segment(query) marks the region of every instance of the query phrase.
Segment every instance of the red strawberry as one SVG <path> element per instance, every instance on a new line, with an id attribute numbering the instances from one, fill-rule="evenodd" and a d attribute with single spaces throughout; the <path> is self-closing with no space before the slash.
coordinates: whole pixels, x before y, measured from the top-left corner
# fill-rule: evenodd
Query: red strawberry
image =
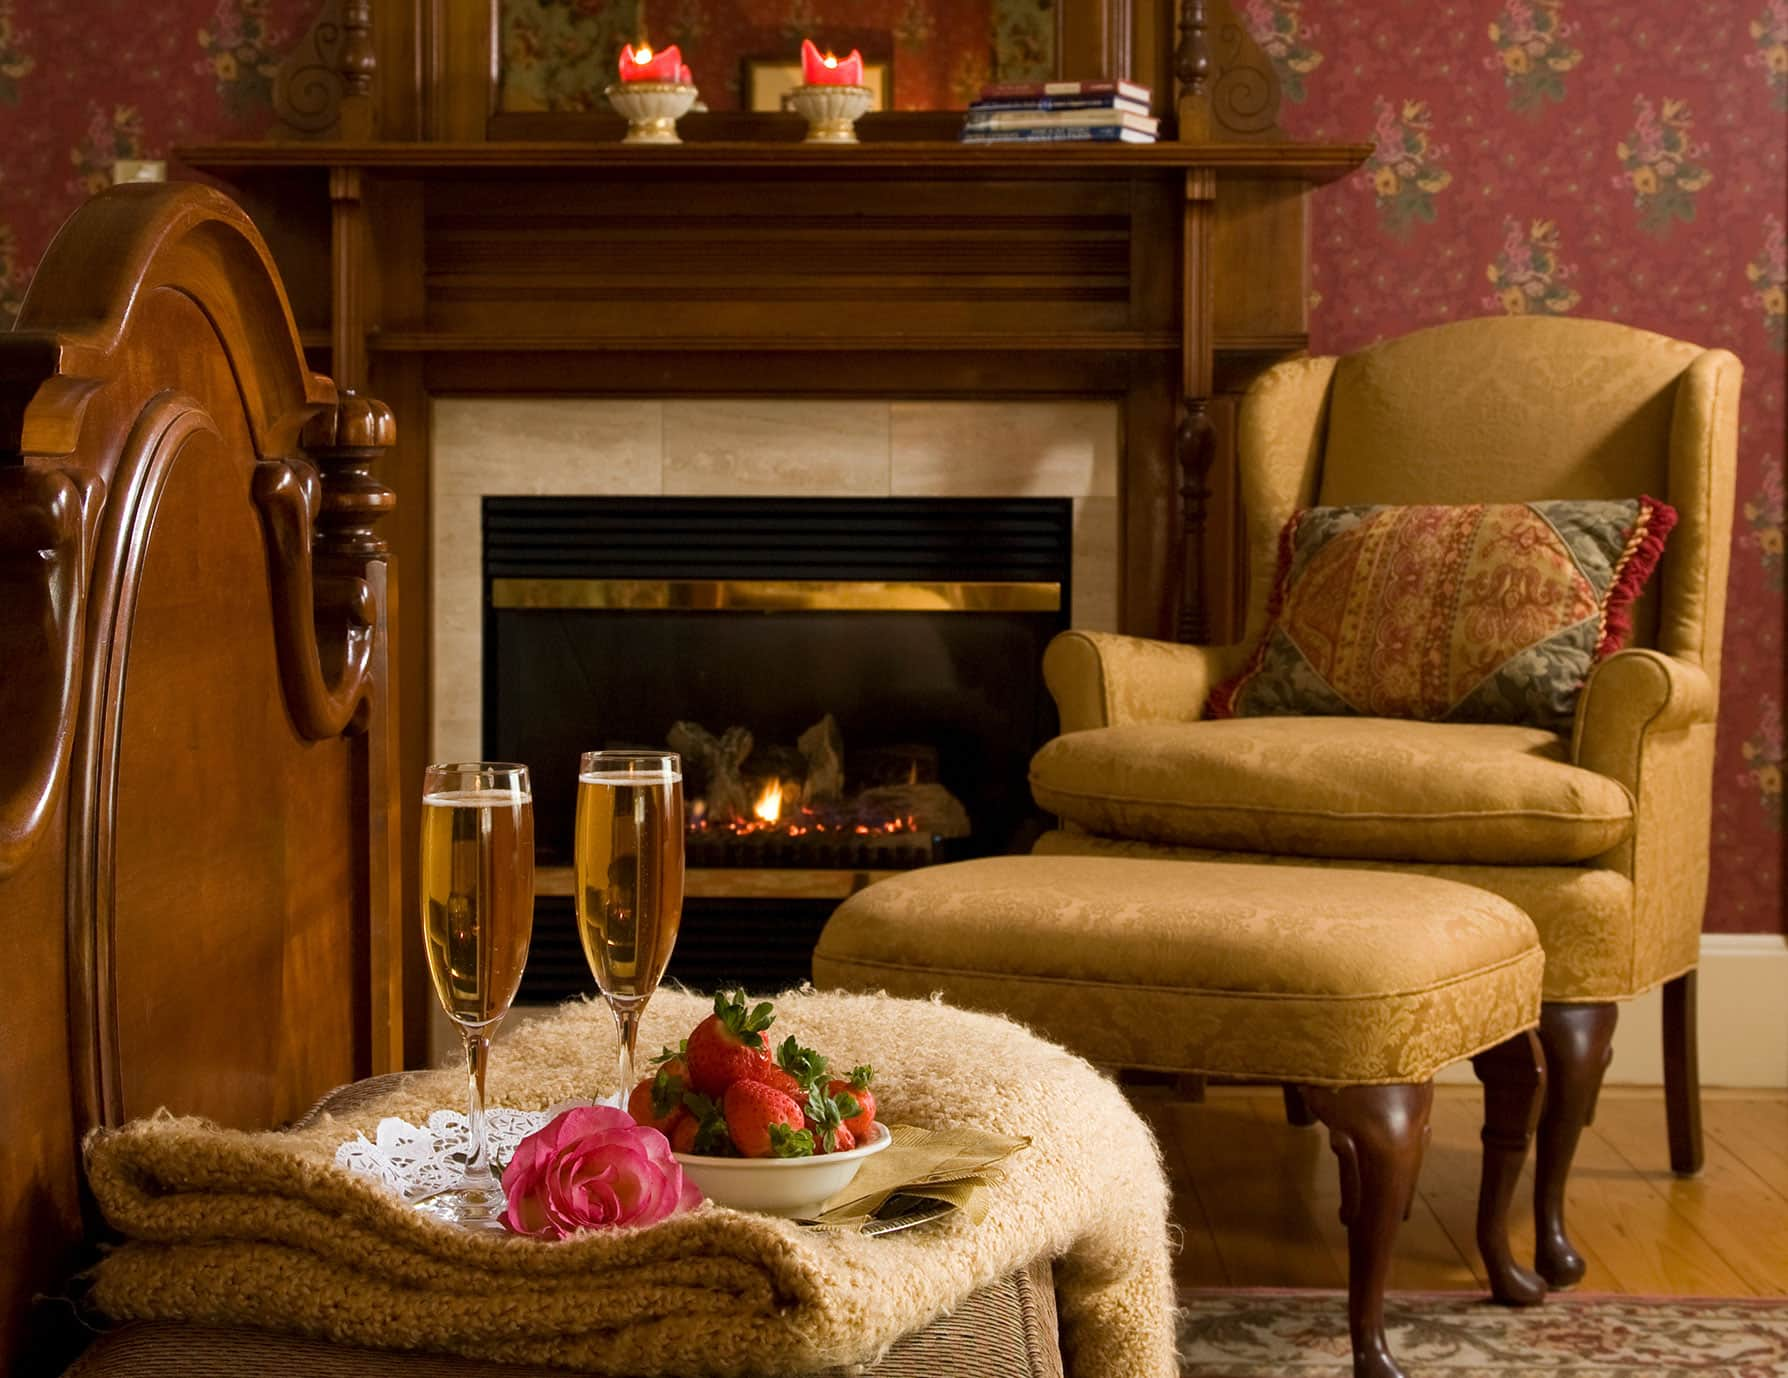
<path id="1" fill-rule="evenodd" d="M 871 1136 L 876 1113 L 876 1098 L 869 1088 L 874 1075 L 872 1066 L 863 1065 L 855 1068 L 848 1079 L 833 1079 L 828 1084 L 828 1093 L 833 1096 L 848 1095 L 858 1103 L 858 1112 L 845 1118 L 843 1122 L 857 1141 L 862 1142 Z"/>
<path id="2" fill-rule="evenodd" d="M 840 1144 L 854 1145 L 855 1137 L 844 1126 L 847 1119 L 856 1115 L 859 1107 L 849 1090 L 835 1095 L 817 1083 L 810 1089 L 804 1108 L 804 1124 L 812 1134 L 817 1154 L 841 1151 Z"/>
<path id="3" fill-rule="evenodd" d="M 727 1088 L 722 1103 L 727 1130 L 738 1153 L 749 1158 L 805 1156 L 813 1152 L 812 1138 L 803 1132 L 802 1112 L 793 1099 L 759 1082 L 739 1079 Z M 804 1152 L 799 1151 L 798 1138 L 807 1140 Z"/>
<path id="4" fill-rule="evenodd" d="M 835 1146 L 831 1151 L 840 1153 L 849 1151 L 857 1147 L 857 1141 L 849 1128 L 842 1125 L 835 1130 Z"/>
<path id="5" fill-rule="evenodd" d="M 686 1119 L 680 1122 L 671 1138 L 673 1151 L 708 1156 L 725 1156 L 732 1153 L 732 1145 L 720 1104 L 711 1099 L 689 1091 L 682 1097 Z"/>
<path id="6" fill-rule="evenodd" d="M 826 1059 L 812 1049 L 802 1047 L 794 1036 L 790 1034 L 776 1050 L 775 1060 L 749 1074 L 749 1078 L 783 1092 L 799 1105 L 805 1102 L 811 1086 L 825 1075 Z"/>
<path id="7" fill-rule="evenodd" d="M 629 1096 L 626 1109 L 637 1124 L 658 1129 L 669 1137 L 671 1125 L 675 1118 L 685 1113 L 679 1103 L 673 1103 L 661 1114 L 654 1109 L 654 1078 L 649 1077 L 640 1081 Z"/>
<path id="8" fill-rule="evenodd" d="M 629 1097 L 626 1107 L 637 1123 L 659 1128 L 663 1132 L 668 1121 L 680 1109 L 687 1086 L 687 1072 L 681 1057 L 667 1050 L 655 1061 L 658 1070 L 637 1085 Z"/>
<path id="9" fill-rule="evenodd" d="M 715 1013 L 698 1024 L 687 1041 L 686 1060 L 693 1090 L 709 1097 L 721 1096 L 732 1083 L 743 1077 L 754 1078 L 769 1064 L 768 1042 L 762 1031 L 774 1021 L 773 1007 L 766 1001 L 748 1009 L 743 992 L 717 992 L 714 1002 Z"/>

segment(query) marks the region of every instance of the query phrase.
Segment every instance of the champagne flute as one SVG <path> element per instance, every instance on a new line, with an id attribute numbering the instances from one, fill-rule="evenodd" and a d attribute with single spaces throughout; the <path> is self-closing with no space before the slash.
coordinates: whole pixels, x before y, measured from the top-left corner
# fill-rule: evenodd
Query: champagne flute
<path id="1" fill-rule="evenodd" d="M 577 805 L 575 856 L 575 896 L 580 939 L 595 980 L 616 1021 L 619 1045 L 618 1105 L 624 1108 L 634 1082 L 635 1047 L 641 1014 L 664 973 L 677 936 L 683 901 L 685 824 L 680 756 L 669 752 L 595 751 L 581 757 Z"/>
<path id="2" fill-rule="evenodd" d="M 468 1082 L 467 1142 L 460 1183 L 415 1202 L 416 1207 L 442 1220 L 474 1228 L 501 1229 L 505 1198 L 490 1163 L 484 1119 L 485 1078 L 491 1034 L 507 1011 L 519 985 L 530 942 L 534 899 L 534 838 L 530 780 L 526 766 L 497 763 L 429 765 L 425 774 L 421 843 L 422 919 L 428 963 L 438 999 L 463 1036 Z"/>

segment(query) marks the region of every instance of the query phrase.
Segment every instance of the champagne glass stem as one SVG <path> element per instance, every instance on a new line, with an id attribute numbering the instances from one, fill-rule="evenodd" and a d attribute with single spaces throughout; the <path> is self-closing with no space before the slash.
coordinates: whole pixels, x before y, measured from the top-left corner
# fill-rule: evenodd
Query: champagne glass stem
<path id="1" fill-rule="evenodd" d="M 630 1000 L 611 998 L 609 1002 L 617 1025 L 618 1043 L 619 1106 L 625 1108 L 636 1079 L 634 1070 L 638 1030 L 646 999 Z"/>
<path id="2" fill-rule="evenodd" d="M 490 1040 L 484 1029 L 462 1028 L 465 1046 L 468 1086 L 467 1142 L 463 1181 L 463 1187 L 478 1190 L 488 1190 L 496 1187 L 497 1182 L 490 1165 L 485 1120 L 485 1086 Z"/>

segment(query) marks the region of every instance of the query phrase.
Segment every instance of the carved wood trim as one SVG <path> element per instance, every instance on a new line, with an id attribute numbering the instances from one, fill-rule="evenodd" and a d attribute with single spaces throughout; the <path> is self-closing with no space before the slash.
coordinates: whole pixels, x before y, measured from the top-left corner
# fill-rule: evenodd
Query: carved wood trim
<path id="1" fill-rule="evenodd" d="M 292 717 L 305 737 L 322 741 L 365 724 L 378 610 L 372 585 L 365 576 L 367 562 L 384 558 L 387 548 L 372 526 L 394 506 L 394 495 L 368 473 L 370 465 L 396 437 L 392 414 L 383 404 L 348 391 L 336 407 L 319 415 L 304 431 L 304 447 L 316 464 L 263 459 L 257 466 L 252 487 L 267 539 L 282 683 Z"/>
<path id="2" fill-rule="evenodd" d="M 0 679 L 0 720 L 14 746 L 0 756 L 0 878 L 15 870 L 29 853 L 60 797 L 72 746 L 80 676 L 86 578 L 104 487 L 98 478 L 14 463 L 0 466 L 0 643 L 18 652 Z"/>
<path id="3" fill-rule="evenodd" d="M 358 139 L 369 137 L 376 122 L 372 116 L 372 83 L 377 65 L 370 0 L 326 0 L 310 28 L 280 62 L 272 84 L 272 103 L 280 124 L 275 136 Z"/>
<path id="4" fill-rule="evenodd" d="M 1235 13 L 1231 0 L 1182 0 L 1173 72 L 1179 87 L 1175 106 L 1178 117 L 1178 137 L 1181 142 L 1276 141 L 1284 138 L 1276 125 L 1281 99 L 1280 83 L 1270 61 Z"/>
<path id="5" fill-rule="evenodd" d="M 136 417 L 119 453 L 98 546 L 101 558 L 93 571 L 85 635 L 86 670 L 71 803 L 68 931 L 71 1058 L 74 1066 L 80 1131 L 122 1122 L 122 1052 L 117 1034 L 116 964 L 114 960 L 116 811 L 123 722 L 122 713 L 137 595 L 156 507 L 169 472 L 186 440 L 201 432 L 218 433 L 213 419 L 193 398 L 170 392 L 153 395 Z"/>

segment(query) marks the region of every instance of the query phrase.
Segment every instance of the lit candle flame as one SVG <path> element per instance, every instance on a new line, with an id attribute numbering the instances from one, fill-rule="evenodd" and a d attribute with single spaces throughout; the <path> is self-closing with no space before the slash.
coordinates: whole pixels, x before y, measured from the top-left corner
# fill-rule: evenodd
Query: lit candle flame
<path id="1" fill-rule="evenodd" d="M 838 60 L 834 54 L 828 52 L 823 59 L 824 64 L 829 68 L 835 68 L 838 64 Z"/>
<path id="2" fill-rule="evenodd" d="M 637 63 L 643 64 L 649 62 L 653 56 L 653 49 L 647 44 L 642 44 L 634 50 L 634 58 Z"/>
<path id="3" fill-rule="evenodd" d="M 779 819 L 781 811 L 783 789 L 780 779 L 768 783 L 754 805 L 753 812 L 756 817 L 765 823 L 776 823 Z"/>

